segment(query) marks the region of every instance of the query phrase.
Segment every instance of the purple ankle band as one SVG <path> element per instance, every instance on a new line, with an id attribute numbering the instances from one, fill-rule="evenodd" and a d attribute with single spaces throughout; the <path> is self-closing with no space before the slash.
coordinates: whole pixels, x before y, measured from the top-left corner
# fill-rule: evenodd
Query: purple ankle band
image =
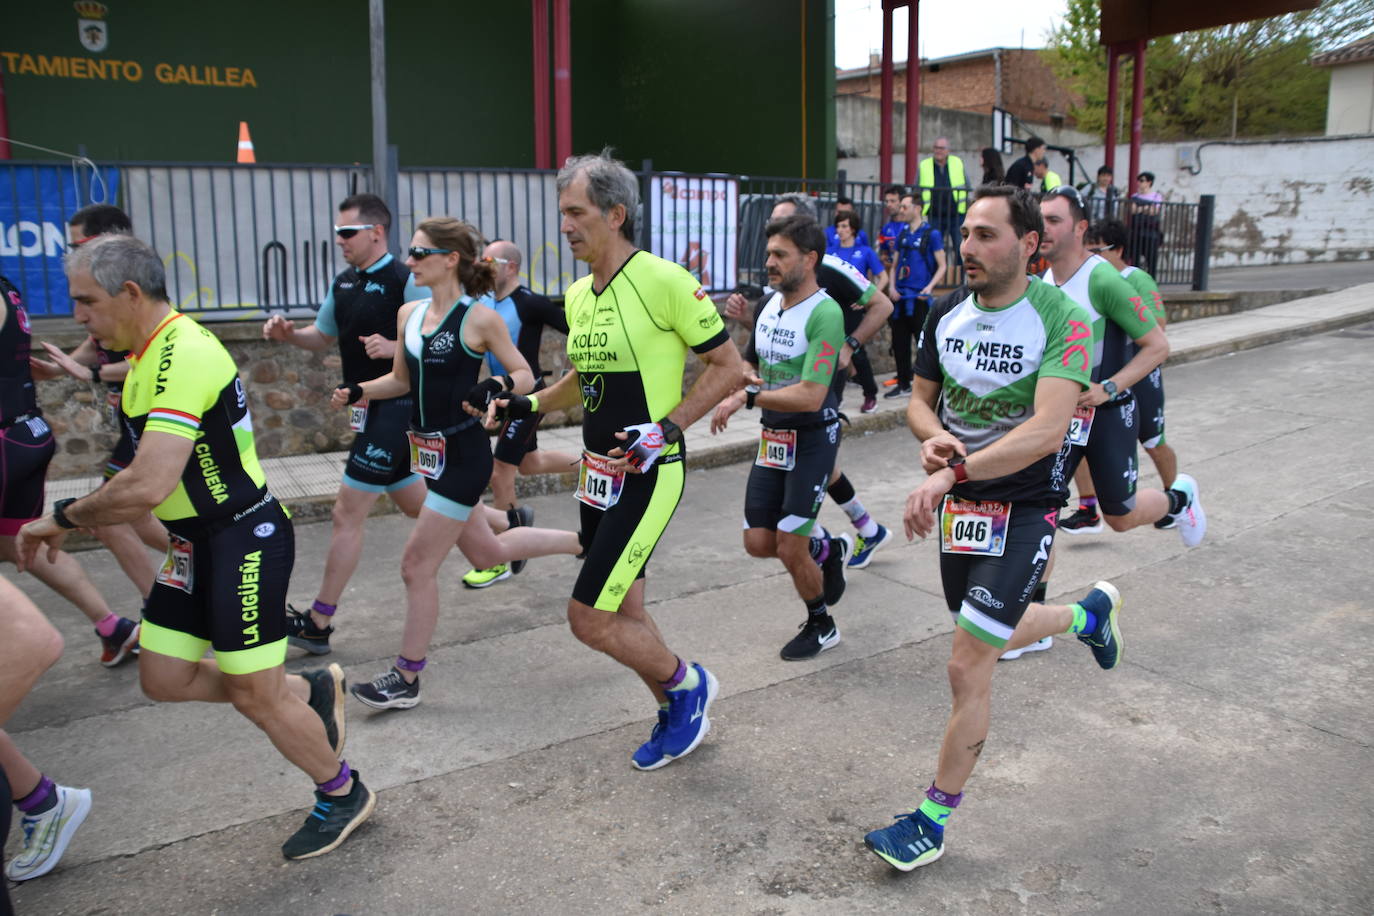
<path id="1" fill-rule="evenodd" d="M 679 657 L 677 668 L 673 676 L 669 679 L 660 683 L 665 690 L 669 690 L 675 688 L 685 679 L 687 668 L 684 662 Z"/>
<path id="2" fill-rule="evenodd" d="M 314 600 L 311 610 L 324 616 L 332 617 L 335 613 L 337 609 L 337 605 L 326 604 L 318 600 Z"/>
<path id="3" fill-rule="evenodd" d="M 339 773 L 332 779 L 324 783 L 316 784 L 319 791 L 327 793 L 335 791 L 341 788 L 347 784 L 351 777 L 352 773 L 346 761 L 341 761 Z"/>
<path id="4" fill-rule="evenodd" d="M 413 672 L 420 672 L 426 667 L 427 659 L 421 659 L 417 661 L 413 661 L 398 655 L 395 666 L 401 670 Z"/>
<path id="5" fill-rule="evenodd" d="M 926 793 L 928 799 L 938 804 L 951 808 L 957 808 L 962 798 L 963 792 L 951 795 L 937 789 L 933 783 Z"/>
<path id="6" fill-rule="evenodd" d="M 14 800 L 15 806 L 22 812 L 26 814 L 30 812 L 48 798 L 55 788 L 55 784 L 47 776 L 41 776 L 39 783 L 33 791 L 21 799 Z"/>
<path id="7" fill-rule="evenodd" d="M 819 552 L 815 558 L 815 562 L 819 565 L 823 565 L 828 558 L 830 547 L 830 542 L 829 538 L 822 538 Z"/>

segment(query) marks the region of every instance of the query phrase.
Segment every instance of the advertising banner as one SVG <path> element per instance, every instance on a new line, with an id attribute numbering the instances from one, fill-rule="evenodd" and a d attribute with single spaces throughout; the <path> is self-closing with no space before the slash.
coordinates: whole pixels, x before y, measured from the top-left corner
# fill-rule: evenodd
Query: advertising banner
<path id="1" fill-rule="evenodd" d="M 681 265 L 694 275 L 707 290 L 733 290 L 737 282 L 736 250 L 738 227 L 738 182 L 735 178 L 663 175 L 652 177 L 650 190 L 651 228 L 650 238 L 652 253 Z"/>

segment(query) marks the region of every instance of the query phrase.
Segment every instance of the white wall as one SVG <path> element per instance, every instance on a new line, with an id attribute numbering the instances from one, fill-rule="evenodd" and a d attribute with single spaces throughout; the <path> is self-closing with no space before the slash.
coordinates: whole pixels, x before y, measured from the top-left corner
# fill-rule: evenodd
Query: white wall
<path id="1" fill-rule="evenodd" d="M 1352 64 L 1338 65 L 1331 68 L 1331 80 L 1329 88 L 1326 135 L 1338 135 L 1361 134 L 1374 132 L 1374 60 Z"/>
<path id="2" fill-rule="evenodd" d="M 1140 168 L 1156 173 L 1156 188 L 1167 200 L 1194 202 L 1203 194 L 1216 195 L 1212 267 L 1374 259 L 1374 135 L 1287 141 L 1214 141 L 1144 144 Z M 1117 185 L 1125 187 L 1129 162 L 1129 146 L 1116 147 Z M 1103 160 L 1101 146 L 1081 148 L 1078 155 L 1092 173 Z M 1180 154 L 1189 158 L 1197 175 L 1180 166 Z"/>

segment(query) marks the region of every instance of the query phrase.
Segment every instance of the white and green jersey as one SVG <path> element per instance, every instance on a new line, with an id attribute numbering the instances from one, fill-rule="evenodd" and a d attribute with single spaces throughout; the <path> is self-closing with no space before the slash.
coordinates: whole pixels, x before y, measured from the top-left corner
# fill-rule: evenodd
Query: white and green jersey
<path id="1" fill-rule="evenodd" d="M 765 390 L 776 390 L 805 380 L 830 386 L 838 366 L 839 356 L 845 337 L 842 314 L 839 305 L 822 290 L 791 306 L 783 308 L 783 293 L 775 292 L 760 310 L 745 359 L 756 366 Z M 838 401 L 832 386 L 820 410 L 804 412 L 785 412 L 763 409 L 761 420 L 764 425 L 775 428 L 794 428 L 824 422 L 827 408 L 833 420 Z"/>
<path id="2" fill-rule="evenodd" d="M 1056 285 L 1087 311 L 1092 323 L 1095 345 L 1093 357 L 1092 381 L 1100 381 L 1110 377 L 1122 368 L 1136 353 L 1133 342 L 1157 326 L 1151 303 L 1142 298 L 1111 264 L 1098 255 L 1091 255 L 1069 278 L 1056 278 L 1052 269 L 1045 273 L 1045 283 Z"/>
<path id="3" fill-rule="evenodd" d="M 1025 295 L 1014 304 L 994 310 L 979 306 L 976 294 L 936 306 L 929 316 L 914 369 L 916 375 L 941 384 L 940 418 L 945 428 L 965 444 L 970 455 L 994 443 L 1033 416 L 1036 387 L 1040 377 L 1068 378 L 1086 389 L 1089 376 L 1093 335 L 1086 312 L 1057 288 L 1032 277 Z M 955 485 L 954 494 L 968 500 L 1035 501 L 1058 505 L 1067 492 L 1062 453 L 1045 457 L 1006 477 Z"/>

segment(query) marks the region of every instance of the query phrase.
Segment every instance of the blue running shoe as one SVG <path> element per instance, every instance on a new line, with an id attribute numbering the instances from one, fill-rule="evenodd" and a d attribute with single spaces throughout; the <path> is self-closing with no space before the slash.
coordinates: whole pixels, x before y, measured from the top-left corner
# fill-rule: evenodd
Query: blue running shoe
<path id="1" fill-rule="evenodd" d="M 698 664 L 693 663 L 700 680 L 697 687 L 691 690 L 667 691 L 669 703 L 668 720 L 661 741 L 662 757 L 659 762 L 644 769 L 655 769 L 694 751 L 710 730 L 709 709 L 718 692 L 718 682 L 713 674 Z"/>
<path id="2" fill-rule="evenodd" d="M 632 765 L 636 768 L 642 770 L 652 770 L 664 765 L 671 760 L 663 756 L 662 745 L 663 736 L 668 724 L 668 711 L 664 709 L 659 709 L 657 718 L 657 722 L 652 730 L 650 739 L 638 748 L 632 756 Z"/>
<path id="3" fill-rule="evenodd" d="M 864 568 L 868 566 L 875 552 L 890 542 L 892 538 L 892 532 L 884 526 L 879 523 L 877 533 L 871 538 L 865 538 L 858 534 L 854 551 L 847 564 L 848 568 L 853 569 Z"/>
<path id="4" fill-rule="evenodd" d="M 1117 589 L 1110 582 L 1098 581 L 1087 595 L 1077 603 L 1096 616 L 1096 629 L 1077 635 L 1078 639 L 1089 647 L 1101 668 L 1110 670 L 1119 664 L 1124 654 L 1124 648 L 1118 622 L 1122 599 Z"/>
<path id="5" fill-rule="evenodd" d="M 907 814 L 897 815 L 894 825 L 867 833 L 864 840 L 866 846 L 882 859 L 901 871 L 908 872 L 918 867 L 932 863 L 941 857 L 944 851 L 943 832 L 918 810 Z"/>

